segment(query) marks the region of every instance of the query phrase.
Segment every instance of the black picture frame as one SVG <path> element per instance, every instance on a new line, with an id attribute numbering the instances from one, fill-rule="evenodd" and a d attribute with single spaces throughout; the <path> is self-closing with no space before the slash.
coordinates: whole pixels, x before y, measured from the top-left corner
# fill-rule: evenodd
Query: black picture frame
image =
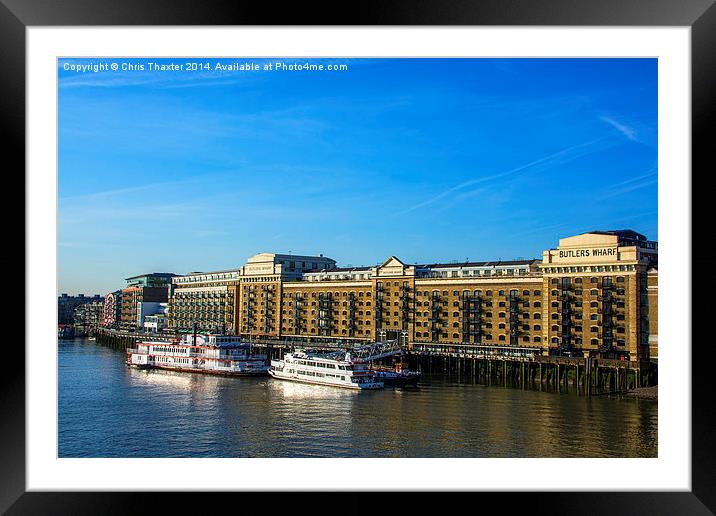
<path id="1" fill-rule="evenodd" d="M 716 7 L 713 0 L 470 0 L 374 1 L 329 4 L 296 2 L 281 6 L 266 2 L 233 2 L 218 0 L 114 0 L 0 0 L 0 132 L 6 145 L 5 162 L 15 163 L 14 167 L 4 167 L 7 176 L 25 167 L 25 29 L 32 26 L 133 25 L 457 25 L 612 26 L 690 26 L 692 42 L 692 193 L 708 196 L 704 178 L 716 168 L 708 128 L 716 125 Z M 713 514 L 716 510 L 716 458 L 712 436 L 714 408 L 710 386 L 710 354 L 700 355 L 711 344 L 700 322 L 708 316 L 706 296 L 714 287 L 712 255 L 691 249 L 692 271 L 705 271 L 692 293 L 692 371 L 692 490 L 688 492 L 658 492 L 484 493 L 478 508 L 498 507 L 550 514 Z M 0 373 L 2 409 L 0 428 L 2 456 L 0 462 L 0 509 L 10 514 L 109 514 L 166 509 L 185 504 L 189 496 L 175 493 L 27 493 L 25 487 L 25 364 L 23 355 Z M 692 243 L 698 245 L 704 239 L 710 240 L 709 215 L 692 199 Z M 230 495 L 213 495 L 201 498 L 202 510 L 234 510 Z M 399 498 L 401 502 L 419 501 L 423 498 L 413 495 Z M 668 345 L 689 345 L 689 336 L 685 334 L 683 342 Z M 26 325 L 32 313 L 25 313 Z M 32 299 L 25 306 L 32 309 Z"/>

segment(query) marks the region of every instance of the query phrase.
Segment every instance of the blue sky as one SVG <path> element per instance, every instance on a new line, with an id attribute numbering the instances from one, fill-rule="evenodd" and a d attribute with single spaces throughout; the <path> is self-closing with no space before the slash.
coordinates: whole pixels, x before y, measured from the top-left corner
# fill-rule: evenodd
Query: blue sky
<path id="1" fill-rule="evenodd" d="M 556 246 L 559 238 L 594 229 L 633 229 L 657 240 L 657 61 L 653 59 L 226 59 L 156 59 L 159 64 L 208 63 L 210 70 L 150 72 L 147 60 L 70 59 L 58 61 L 59 87 L 58 251 L 60 292 L 102 294 L 123 286 L 125 277 L 159 270 L 178 273 L 235 268 L 258 251 L 329 255 L 342 266 L 375 264 L 394 254 L 407 263 L 541 257 L 541 250 Z M 213 71 L 216 63 L 277 63 L 347 64 L 346 71 Z M 64 65 L 118 63 L 119 71 L 76 72 Z M 145 70 L 121 71 L 121 63 L 143 64 Z"/>

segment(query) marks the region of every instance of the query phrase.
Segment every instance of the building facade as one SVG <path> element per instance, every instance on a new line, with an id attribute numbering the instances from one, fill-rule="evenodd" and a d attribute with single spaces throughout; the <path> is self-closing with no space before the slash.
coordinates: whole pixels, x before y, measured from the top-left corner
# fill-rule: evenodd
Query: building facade
<path id="1" fill-rule="evenodd" d="M 74 322 L 75 309 L 82 305 L 90 302 L 94 302 L 102 300 L 101 296 L 97 295 L 91 296 L 85 296 L 83 293 L 76 296 L 70 296 L 63 292 L 58 298 L 58 324 L 73 324 Z"/>
<path id="2" fill-rule="evenodd" d="M 409 346 L 413 343 L 537 348 L 541 353 L 646 360 L 658 349 L 657 245 L 635 231 L 596 231 L 560 240 L 558 248 L 545 251 L 541 260 L 419 264 L 408 265 L 394 256 L 373 267 L 340 268 L 329 258 L 261 253 L 236 270 L 193 274 L 173 278 L 168 321 L 170 328 L 189 332 L 195 322 L 200 330 L 228 332 L 253 337 L 317 341 L 322 340 L 363 341 L 400 338 Z"/>
<path id="3" fill-rule="evenodd" d="M 125 279 L 127 287 L 145 287 L 156 288 L 161 287 L 168 288 L 172 282 L 172 278 L 178 275 L 173 273 L 150 273 L 131 277 Z"/>
<path id="4" fill-rule="evenodd" d="M 574 350 L 580 353 L 615 358 L 626 356 L 650 360 L 650 340 L 658 341 L 657 327 L 658 296 L 649 296 L 649 270 L 656 280 L 658 261 L 658 247 L 656 242 L 648 241 L 644 236 L 629 230 L 604 232 L 597 231 L 562 239 L 558 249 L 544 252 L 542 268 L 548 305 L 545 315 L 550 318 L 546 334 L 551 348 L 561 351 Z"/>
<path id="5" fill-rule="evenodd" d="M 143 317 L 147 313 L 142 307 L 154 306 L 150 303 L 168 303 L 173 278 L 178 275 L 171 273 L 151 273 L 142 275 L 126 278 L 127 286 L 121 290 L 120 301 L 120 313 L 119 324 L 122 329 L 129 330 L 141 329 L 143 324 Z"/>
<path id="6" fill-rule="evenodd" d="M 105 296 L 103 326 L 110 328 L 118 325 L 120 321 L 121 311 L 121 290 L 117 290 L 117 291 L 110 293 Z"/>
<path id="7" fill-rule="evenodd" d="M 96 328 L 100 326 L 104 317 L 104 302 L 100 297 L 99 299 L 86 303 L 80 305 L 75 308 L 74 317 L 74 322 L 75 326 L 81 326 L 87 328 Z"/>
<path id="8" fill-rule="evenodd" d="M 275 313 L 277 300 L 272 297 L 283 282 L 299 281 L 306 272 L 335 267 L 335 261 L 321 256 L 316 257 L 262 253 L 251 257 L 242 268 L 211 272 L 196 272 L 172 278 L 171 297 L 168 309 L 168 323 L 170 328 L 180 331 L 192 331 L 195 322 L 198 330 L 238 334 L 259 334 L 260 329 L 274 328 L 278 323 Z"/>

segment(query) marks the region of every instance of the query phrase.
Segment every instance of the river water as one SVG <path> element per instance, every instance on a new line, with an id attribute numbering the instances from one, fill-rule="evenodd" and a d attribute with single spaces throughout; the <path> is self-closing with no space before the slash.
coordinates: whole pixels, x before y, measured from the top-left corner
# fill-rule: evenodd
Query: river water
<path id="1" fill-rule="evenodd" d="M 84 339 L 59 341 L 58 451 L 60 457 L 657 457 L 657 401 L 600 396 L 587 398 L 572 393 L 562 394 L 461 382 L 439 375 L 424 376 L 418 388 L 357 392 L 336 388 L 297 384 L 265 378 L 233 378 L 165 371 L 146 371 L 126 367 L 124 352 L 107 348 Z"/>

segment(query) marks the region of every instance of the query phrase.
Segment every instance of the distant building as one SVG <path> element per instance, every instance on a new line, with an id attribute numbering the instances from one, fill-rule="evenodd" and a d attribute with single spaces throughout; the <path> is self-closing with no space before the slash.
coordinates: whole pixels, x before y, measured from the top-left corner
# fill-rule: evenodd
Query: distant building
<path id="1" fill-rule="evenodd" d="M 121 309 L 121 289 L 105 295 L 103 326 L 108 327 L 114 327 L 118 325 L 120 321 Z"/>
<path id="2" fill-rule="evenodd" d="M 167 311 L 167 302 L 152 302 L 142 301 L 137 304 L 137 327 L 143 329 L 146 318 L 149 317 L 159 315 L 166 315 Z"/>
<path id="3" fill-rule="evenodd" d="M 79 306 L 90 302 L 102 300 L 101 296 L 97 295 L 90 297 L 80 294 L 76 296 L 70 296 L 65 293 L 58 297 L 58 324 L 74 324 L 75 309 Z"/>
<path id="4" fill-rule="evenodd" d="M 160 332 L 167 327 L 167 317 L 166 313 L 158 313 L 160 314 L 148 315 L 145 316 L 143 324 L 143 328 L 145 332 L 153 332 L 155 333 Z"/>
<path id="5" fill-rule="evenodd" d="M 177 274 L 171 273 L 150 273 L 127 278 L 125 279 L 127 287 L 167 287 L 171 285 L 172 279 Z"/>
<path id="6" fill-rule="evenodd" d="M 142 329 L 144 316 L 148 314 L 158 313 L 157 305 L 162 303 L 167 304 L 169 297 L 169 292 L 172 280 L 177 275 L 173 273 L 152 273 L 126 278 L 127 287 L 121 291 L 120 328 L 128 330 Z"/>
<path id="7" fill-rule="evenodd" d="M 74 317 L 73 317 L 75 326 L 82 326 L 87 329 L 92 328 L 96 328 L 102 324 L 104 317 L 104 300 L 99 296 L 94 296 L 98 299 L 80 305 L 75 308 Z"/>

